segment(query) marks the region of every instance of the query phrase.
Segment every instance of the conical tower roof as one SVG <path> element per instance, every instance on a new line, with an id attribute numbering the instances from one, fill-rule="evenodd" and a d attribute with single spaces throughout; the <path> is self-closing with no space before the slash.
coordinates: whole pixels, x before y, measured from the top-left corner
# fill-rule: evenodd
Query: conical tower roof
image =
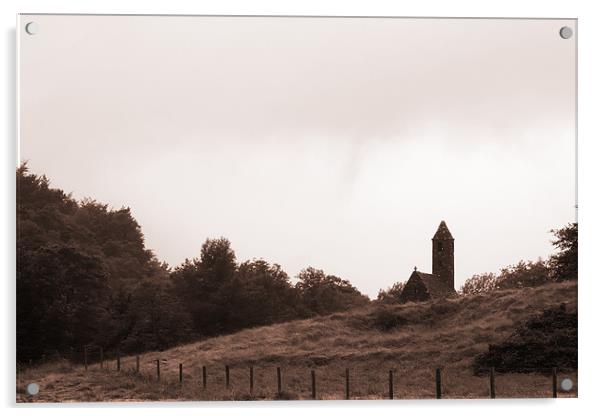
<path id="1" fill-rule="evenodd" d="M 441 222 L 434 236 L 433 235 L 433 240 L 453 240 L 453 237 L 446 224 L 445 221 L 441 221 Z"/>

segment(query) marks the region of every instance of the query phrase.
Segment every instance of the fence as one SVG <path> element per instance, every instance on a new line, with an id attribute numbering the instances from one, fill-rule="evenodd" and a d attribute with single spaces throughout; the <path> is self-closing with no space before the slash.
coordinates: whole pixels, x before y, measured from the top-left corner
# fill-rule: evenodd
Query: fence
<path id="1" fill-rule="evenodd" d="M 154 367 L 154 375 L 150 374 L 148 364 L 145 368 L 145 373 L 149 381 L 173 383 L 182 387 L 186 384 L 192 384 L 204 390 L 219 386 L 232 391 L 232 366 L 223 365 L 221 370 L 215 364 L 211 368 L 211 380 L 209 376 L 208 366 L 200 365 L 185 367 L 183 362 L 171 363 L 164 359 L 153 359 L 152 363 Z M 115 351 L 110 361 L 101 347 L 88 346 L 84 348 L 84 368 L 87 372 L 90 368 L 120 372 L 124 370 L 121 353 Z M 345 368 L 340 377 L 341 395 L 333 398 L 332 387 L 327 398 L 348 400 L 352 398 L 373 397 L 373 392 L 364 394 L 358 390 L 359 386 L 353 386 L 354 381 L 359 382 L 364 375 L 356 373 L 354 378 L 353 368 Z M 335 374 L 324 369 L 320 373 L 314 368 L 307 368 L 306 379 L 309 390 L 307 397 L 301 394 L 300 398 L 310 398 L 314 400 L 320 397 L 321 382 L 332 384 L 337 383 Z M 456 395 L 446 395 L 446 387 L 454 385 L 454 373 L 450 374 L 445 385 L 445 368 L 433 368 L 431 374 L 431 394 L 426 393 L 422 396 L 440 399 L 450 397 L 464 397 Z M 258 385 L 256 367 L 250 365 L 246 367 L 236 366 L 238 376 L 236 380 L 237 388 L 241 391 L 242 384 L 246 384 L 246 393 L 251 400 L 257 391 Z M 282 397 L 285 392 L 283 385 L 285 369 L 278 365 L 270 369 L 272 376 L 266 376 L 266 368 L 262 367 L 262 387 L 269 388 L 276 393 L 276 398 Z M 396 383 L 396 369 L 390 368 L 387 373 L 387 399 L 404 398 L 404 389 Z M 507 375 L 496 372 L 495 368 L 490 368 L 487 376 L 477 378 L 487 381 L 488 398 L 494 399 L 499 396 L 496 390 L 496 377 Z M 549 369 L 547 397 L 558 398 L 558 369 Z M 141 375 L 141 356 L 128 357 L 129 364 L 126 370 L 131 373 Z M 165 381 L 163 372 L 168 368 L 172 371 L 176 367 L 177 377 L 171 375 Z M 298 384 L 303 384 L 302 376 L 297 370 L 295 377 Z M 532 397 L 527 394 L 510 397 Z M 98 361 L 91 360 L 93 354 Z M 223 377 L 218 375 L 222 371 Z"/>

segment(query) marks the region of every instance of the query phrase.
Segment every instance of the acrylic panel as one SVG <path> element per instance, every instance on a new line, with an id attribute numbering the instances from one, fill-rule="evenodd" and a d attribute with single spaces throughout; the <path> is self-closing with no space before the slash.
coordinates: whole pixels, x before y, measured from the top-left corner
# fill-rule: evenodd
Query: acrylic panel
<path id="1" fill-rule="evenodd" d="M 26 15 L 18 15 L 17 294 L 17 402 L 407 399 L 577 397 L 577 282 L 576 107 L 577 21 L 573 19 L 87 15 Z"/>

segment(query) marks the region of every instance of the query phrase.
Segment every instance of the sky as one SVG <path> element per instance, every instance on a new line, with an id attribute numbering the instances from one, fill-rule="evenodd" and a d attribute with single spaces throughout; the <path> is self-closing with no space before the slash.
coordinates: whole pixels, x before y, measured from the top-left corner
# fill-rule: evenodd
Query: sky
<path id="1" fill-rule="evenodd" d="M 287 18 L 22 15 L 19 21 L 19 161 L 27 161 L 32 172 L 49 176 L 51 183 L 78 198 L 90 197 L 116 208 L 130 207 L 145 236 L 147 247 L 174 268 L 188 258 L 196 258 L 205 239 L 223 236 L 230 240 L 240 262 L 258 257 L 281 265 L 291 278 L 308 265 L 347 279 L 370 297 L 396 282 L 407 280 L 414 269 L 431 271 L 431 239 L 440 221 L 445 220 L 455 239 L 455 288 L 476 273 L 493 272 L 516 262 L 551 255 L 551 230 L 575 221 L 575 37 L 563 40 L 558 33 L 562 26 L 576 27 L 573 20 L 418 19 L 384 18 Z M 36 21 L 39 33 L 30 36 L 22 30 L 29 21 Z"/>

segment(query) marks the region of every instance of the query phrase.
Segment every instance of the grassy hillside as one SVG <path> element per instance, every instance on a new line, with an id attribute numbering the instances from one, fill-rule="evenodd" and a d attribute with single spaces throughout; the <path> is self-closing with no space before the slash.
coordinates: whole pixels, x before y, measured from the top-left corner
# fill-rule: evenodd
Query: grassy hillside
<path id="1" fill-rule="evenodd" d="M 17 375 L 17 401 L 109 401 L 186 400 L 311 399 L 310 369 L 315 369 L 318 399 L 344 399 L 345 369 L 349 367 L 351 397 L 367 399 L 388 398 L 389 369 L 394 370 L 394 398 L 433 398 L 435 393 L 434 371 L 438 367 L 442 369 L 443 398 L 489 397 L 489 381 L 487 377 L 474 376 L 472 371 L 473 357 L 487 350 L 489 344 L 503 342 L 522 322 L 546 309 L 565 303 L 567 311 L 575 311 L 577 306 L 577 282 L 565 282 L 518 290 L 509 290 L 425 303 L 384 306 L 374 305 L 344 313 L 246 330 L 230 335 L 213 338 L 160 352 L 150 352 L 140 356 L 141 373 L 134 374 L 135 357 L 123 357 L 119 374 L 114 360 L 110 361 L 108 369 L 100 370 L 97 363 L 92 364 L 87 372 L 80 366 L 73 366 L 65 362 L 49 364 L 25 370 Z M 551 397 L 551 377 L 543 374 L 499 374 L 496 379 L 497 397 Z M 28 397 L 24 388 L 30 381 L 40 384 L 40 394 Z M 575 384 L 573 391 L 566 393 L 559 391 L 559 396 L 576 396 L 576 373 L 561 374 L 558 381 L 569 375 Z M 279 365 L 282 370 L 282 394 L 277 396 L 276 369 Z M 208 385 L 205 391 L 201 385 L 201 368 L 207 366 Z M 252 364 L 254 368 L 254 394 L 249 393 L 249 368 Z M 155 359 L 161 359 L 161 382 L 156 381 Z M 225 388 L 225 364 L 230 366 L 230 389 Z M 183 385 L 178 383 L 178 366 L 181 362 L 184 372 Z"/>

